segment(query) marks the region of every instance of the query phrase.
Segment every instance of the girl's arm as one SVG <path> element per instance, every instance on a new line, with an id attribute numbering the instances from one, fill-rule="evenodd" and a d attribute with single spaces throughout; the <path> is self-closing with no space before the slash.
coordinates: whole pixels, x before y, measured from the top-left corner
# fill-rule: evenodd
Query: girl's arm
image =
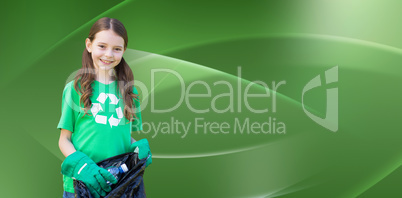
<path id="1" fill-rule="evenodd" d="M 59 147 L 64 156 L 66 157 L 75 152 L 76 150 L 74 146 L 71 141 L 71 137 L 72 133 L 71 131 L 65 129 L 61 129 L 61 132 L 59 140 Z"/>

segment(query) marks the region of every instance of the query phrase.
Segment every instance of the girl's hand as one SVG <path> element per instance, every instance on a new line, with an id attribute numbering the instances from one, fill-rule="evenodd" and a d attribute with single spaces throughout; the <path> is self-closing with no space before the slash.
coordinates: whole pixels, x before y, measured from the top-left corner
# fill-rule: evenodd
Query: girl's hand
<path id="1" fill-rule="evenodd" d="M 109 172 L 105 169 L 100 167 L 91 159 L 86 155 L 79 151 L 77 151 L 67 157 L 63 162 L 61 167 L 62 171 L 61 170 L 62 174 L 73 178 L 82 181 L 86 185 L 88 189 L 95 198 L 99 198 L 101 196 L 106 196 L 107 192 L 111 192 L 111 187 L 106 183 L 109 181 L 114 184 L 117 184 L 117 179 Z"/>
<path id="2" fill-rule="evenodd" d="M 144 138 L 131 144 L 130 148 L 130 152 L 134 152 L 138 153 L 138 157 L 139 159 L 143 159 L 148 157 L 147 161 L 146 162 L 146 167 L 150 164 L 152 163 L 152 153 L 151 153 L 148 141 L 146 138 Z"/>

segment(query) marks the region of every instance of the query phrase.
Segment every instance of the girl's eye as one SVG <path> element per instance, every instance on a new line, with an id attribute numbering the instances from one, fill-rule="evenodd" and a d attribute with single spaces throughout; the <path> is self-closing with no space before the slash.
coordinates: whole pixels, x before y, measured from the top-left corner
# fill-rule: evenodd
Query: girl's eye
<path id="1" fill-rule="evenodd" d="M 121 48 L 117 48 L 114 50 L 118 51 L 121 51 Z"/>
<path id="2" fill-rule="evenodd" d="M 102 45 L 99 45 L 100 48 L 104 48 L 106 46 Z"/>

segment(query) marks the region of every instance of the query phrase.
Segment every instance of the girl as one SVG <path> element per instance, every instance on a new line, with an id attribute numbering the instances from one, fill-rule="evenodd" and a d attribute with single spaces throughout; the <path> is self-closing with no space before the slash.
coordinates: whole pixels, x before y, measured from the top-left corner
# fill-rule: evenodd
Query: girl
<path id="1" fill-rule="evenodd" d="M 116 19 L 104 17 L 94 23 L 85 42 L 86 46 L 82 58 L 82 67 L 74 79 L 66 85 L 63 92 L 62 109 L 62 114 L 57 128 L 61 130 L 59 145 L 61 151 L 66 157 L 62 164 L 61 171 L 63 175 L 64 191 L 63 197 L 74 197 L 73 179 L 82 180 L 94 197 L 105 196 L 111 189 L 107 182 L 116 183 L 114 176 L 105 169 L 99 167 L 95 163 L 107 158 L 128 152 L 138 151 L 140 159 L 151 155 L 147 139 L 136 141 L 131 137 L 131 130 L 137 131 L 142 130 L 141 114 L 139 109 L 138 93 L 134 85 L 133 72 L 123 58 L 123 54 L 126 50 L 128 41 L 126 29 L 121 22 Z M 146 163 L 147 167 L 152 161 L 152 157 L 149 157 Z"/>

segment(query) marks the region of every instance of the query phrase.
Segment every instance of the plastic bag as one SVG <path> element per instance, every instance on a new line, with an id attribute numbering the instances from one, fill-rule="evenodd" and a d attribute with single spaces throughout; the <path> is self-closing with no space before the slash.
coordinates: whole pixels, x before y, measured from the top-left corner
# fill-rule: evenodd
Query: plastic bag
<path id="1" fill-rule="evenodd" d="M 124 175 L 117 183 L 112 185 L 112 190 L 103 198 L 141 198 L 146 197 L 143 180 L 143 176 L 145 168 L 146 158 L 141 160 L 138 159 L 138 154 L 131 152 L 112 157 L 104 160 L 100 161 L 97 165 L 103 168 L 107 168 L 111 166 L 119 166 L 124 163 L 126 164 L 129 170 Z M 86 186 L 83 182 L 74 179 L 75 198 L 93 198 Z"/>

